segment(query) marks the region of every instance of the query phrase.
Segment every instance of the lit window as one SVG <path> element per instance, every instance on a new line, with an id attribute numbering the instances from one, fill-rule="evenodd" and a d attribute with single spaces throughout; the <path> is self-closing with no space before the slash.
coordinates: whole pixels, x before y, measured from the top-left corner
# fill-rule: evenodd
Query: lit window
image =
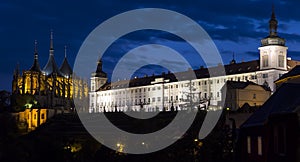
<path id="1" fill-rule="evenodd" d="M 283 55 L 279 55 L 278 58 L 278 66 L 280 67 L 284 67 L 284 56 Z"/>
<path id="2" fill-rule="evenodd" d="M 247 153 L 250 154 L 251 154 L 251 137 L 249 136 L 247 136 Z"/>
<path id="3" fill-rule="evenodd" d="M 264 55 L 263 57 L 262 55 L 262 66 L 264 67 L 268 67 L 269 66 L 268 63 L 268 55 Z"/>
<path id="4" fill-rule="evenodd" d="M 260 135 L 257 140 L 258 140 L 257 143 L 258 141 L 257 145 L 258 143 L 258 155 L 262 155 L 262 138 Z"/>

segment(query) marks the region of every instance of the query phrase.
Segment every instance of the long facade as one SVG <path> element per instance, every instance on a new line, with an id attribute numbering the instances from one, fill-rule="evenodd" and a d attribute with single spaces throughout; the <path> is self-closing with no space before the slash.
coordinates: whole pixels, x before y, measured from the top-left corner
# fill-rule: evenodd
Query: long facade
<path id="1" fill-rule="evenodd" d="M 226 75 L 224 76 L 209 77 L 208 69 L 201 67 L 194 72 L 198 79 L 186 80 L 174 77 L 175 75 L 171 73 L 163 73 L 160 75 L 137 78 L 110 83 L 107 82 L 107 77 L 106 73 L 102 71 L 102 61 L 98 60 L 98 66 L 96 72 L 92 74 L 91 81 L 89 112 L 103 112 L 126 111 L 148 111 L 179 110 L 186 109 L 191 101 L 194 103 L 209 100 L 211 105 L 222 106 L 223 101 L 222 88 L 227 81 L 240 81 L 245 82 L 250 81 L 260 85 L 268 86 L 273 93 L 276 88 L 274 81 L 290 70 L 300 62 L 294 61 L 287 57 L 287 48 L 285 44 L 285 39 L 278 36 L 277 31 L 278 23 L 273 10 L 269 25 L 269 35 L 265 38 L 261 40 L 261 46 L 258 48 L 260 52 L 258 60 L 238 63 L 233 59 L 229 64 L 224 66 Z M 183 75 L 189 71 L 180 73 Z"/>

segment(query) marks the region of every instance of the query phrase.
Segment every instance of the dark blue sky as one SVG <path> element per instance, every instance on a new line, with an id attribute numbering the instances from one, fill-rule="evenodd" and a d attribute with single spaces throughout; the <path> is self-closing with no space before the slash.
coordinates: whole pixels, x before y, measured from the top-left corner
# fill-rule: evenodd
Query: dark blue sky
<path id="1" fill-rule="evenodd" d="M 279 35 L 287 40 L 288 54 L 293 59 L 300 60 L 300 16 L 299 12 L 300 0 L 284 0 L 279 1 L 271 0 L 235 0 L 223 1 L 219 0 L 201 1 L 192 1 L 156 0 L 146 1 L 138 0 L 129 2 L 120 0 L 100 1 L 81 1 L 77 0 L 71 1 L 54 0 L 50 1 L 16 1 L 6 0 L 0 2 L 0 12 L 1 24 L 0 29 L 1 41 L 0 45 L 1 51 L 0 78 L 0 89 L 11 90 L 11 83 L 13 71 L 18 62 L 21 70 L 26 70 L 31 67 L 33 60 L 34 40 L 38 41 L 39 62 L 42 68 L 46 64 L 49 53 L 49 35 L 51 28 L 54 32 L 54 51 L 57 64 L 60 66 L 64 56 L 64 46 L 68 45 L 67 56 L 72 66 L 79 48 L 88 34 L 99 24 L 113 16 L 128 10 L 151 7 L 168 9 L 176 11 L 190 17 L 201 25 L 213 39 L 222 56 L 224 63 L 228 63 L 232 58 L 232 53 L 235 52 L 235 57 L 238 62 L 258 59 L 259 54 L 257 49 L 260 44 L 260 39 L 268 35 L 268 21 L 270 17 L 272 9 L 272 4 L 274 4 L 277 18 L 279 22 L 279 26 L 278 31 Z M 117 61 L 118 55 L 127 51 L 139 45 L 153 41 L 152 33 L 155 37 L 154 42 L 169 45 L 175 48 L 179 48 L 183 55 L 189 55 L 186 51 L 184 43 L 174 37 L 167 35 L 154 33 L 156 32 L 139 32 L 122 38 L 113 45 L 110 51 L 112 54 L 105 58 L 104 70 L 110 73 L 111 69 L 111 62 Z M 194 61 L 192 64 L 194 68 L 201 66 Z"/>

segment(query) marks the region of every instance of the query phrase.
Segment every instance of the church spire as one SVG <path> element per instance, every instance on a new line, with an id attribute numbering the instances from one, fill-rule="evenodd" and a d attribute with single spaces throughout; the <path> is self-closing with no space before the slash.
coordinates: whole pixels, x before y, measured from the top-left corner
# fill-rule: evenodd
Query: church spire
<path id="1" fill-rule="evenodd" d="M 54 53 L 53 40 L 53 32 L 51 29 L 50 36 L 50 50 L 49 51 L 50 55 L 53 55 Z"/>
<path id="2" fill-rule="evenodd" d="M 282 38 L 278 36 L 277 30 L 278 26 L 278 22 L 276 18 L 274 6 L 273 4 L 272 8 L 272 12 L 271 17 L 269 21 L 269 35 L 261 40 L 261 46 L 277 45 L 281 46 L 285 46 L 285 41 L 286 43 L 285 39 Z"/>
<path id="3" fill-rule="evenodd" d="M 64 46 L 64 54 L 65 56 L 62 64 L 60 68 L 60 70 L 64 75 L 65 76 L 69 77 L 71 76 L 73 72 L 72 69 L 67 60 L 67 46 Z"/>
<path id="4" fill-rule="evenodd" d="M 232 59 L 230 63 L 231 64 L 236 64 L 235 55 L 234 51 L 232 55 Z"/>
<path id="5" fill-rule="evenodd" d="M 34 52 L 35 56 L 38 55 L 37 44 L 37 40 L 35 40 L 34 45 Z"/>
<path id="6" fill-rule="evenodd" d="M 274 5 L 272 7 L 272 12 L 271 19 L 269 21 L 269 33 L 270 31 L 269 35 L 272 37 L 272 36 L 276 37 L 277 35 L 277 33 L 278 21 L 276 20 Z"/>
<path id="7" fill-rule="evenodd" d="M 67 46 L 65 44 L 64 49 L 64 55 L 66 59 L 67 56 Z"/>
<path id="8" fill-rule="evenodd" d="M 37 44 L 37 40 L 35 40 L 34 45 L 34 62 L 31 68 L 30 67 L 30 71 L 34 71 L 38 72 L 42 71 L 40 69 L 40 66 L 38 60 L 38 53 Z"/>
<path id="9" fill-rule="evenodd" d="M 43 71 L 47 76 L 52 75 L 52 74 L 61 75 L 61 73 L 58 68 L 54 58 L 54 54 L 53 41 L 53 32 L 51 29 L 50 38 L 50 42 L 49 57 L 48 61 L 43 70 Z"/>

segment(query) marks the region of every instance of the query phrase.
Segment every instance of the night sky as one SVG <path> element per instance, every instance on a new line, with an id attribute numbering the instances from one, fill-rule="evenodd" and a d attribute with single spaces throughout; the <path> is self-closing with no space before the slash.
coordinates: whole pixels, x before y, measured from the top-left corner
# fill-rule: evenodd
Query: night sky
<path id="1" fill-rule="evenodd" d="M 173 10 L 185 15 L 191 18 L 200 24 L 208 33 L 212 38 L 221 54 L 224 63 L 227 64 L 232 58 L 232 53 L 235 53 L 235 58 L 238 62 L 258 59 L 259 54 L 257 49 L 260 45 L 260 39 L 268 35 L 268 22 L 270 18 L 272 10 L 272 4 L 274 4 L 276 16 L 279 22 L 278 31 L 278 35 L 286 39 L 288 48 L 288 56 L 296 60 L 300 60 L 300 16 L 299 12 L 300 2 L 299 0 L 270 1 L 266 0 L 236 0 L 224 1 L 218 0 L 200 1 L 176 1 L 172 0 L 130 1 L 113 0 L 107 1 L 64 1 L 60 0 L 44 1 L 12 1 L 6 0 L 0 2 L 0 15 L 1 21 L 0 32 L 1 38 L 0 49 L 1 47 L 0 89 L 11 91 L 11 82 L 14 69 L 18 63 L 21 70 L 28 70 L 33 63 L 34 41 L 38 40 L 39 63 L 43 69 L 48 59 L 49 51 L 49 39 L 50 31 L 53 30 L 54 34 L 54 53 L 57 64 L 60 66 L 63 60 L 64 54 L 64 46 L 67 45 L 67 57 L 72 67 L 80 46 L 91 31 L 100 24 L 111 17 L 129 10 L 141 8 L 161 8 Z M 190 60 L 193 68 L 197 68 L 202 65 L 192 59 L 193 55 L 190 55 L 193 51 L 186 48 L 186 43 L 175 37 L 161 32 L 153 31 L 140 31 L 121 38 L 113 44 L 109 51 L 106 52 L 107 57 L 103 57 L 104 65 L 104 70 L 110 74 L 113 66 L 120 56 L 134 47 L 149 43 L 161 43 L 177 49 Z"/>

